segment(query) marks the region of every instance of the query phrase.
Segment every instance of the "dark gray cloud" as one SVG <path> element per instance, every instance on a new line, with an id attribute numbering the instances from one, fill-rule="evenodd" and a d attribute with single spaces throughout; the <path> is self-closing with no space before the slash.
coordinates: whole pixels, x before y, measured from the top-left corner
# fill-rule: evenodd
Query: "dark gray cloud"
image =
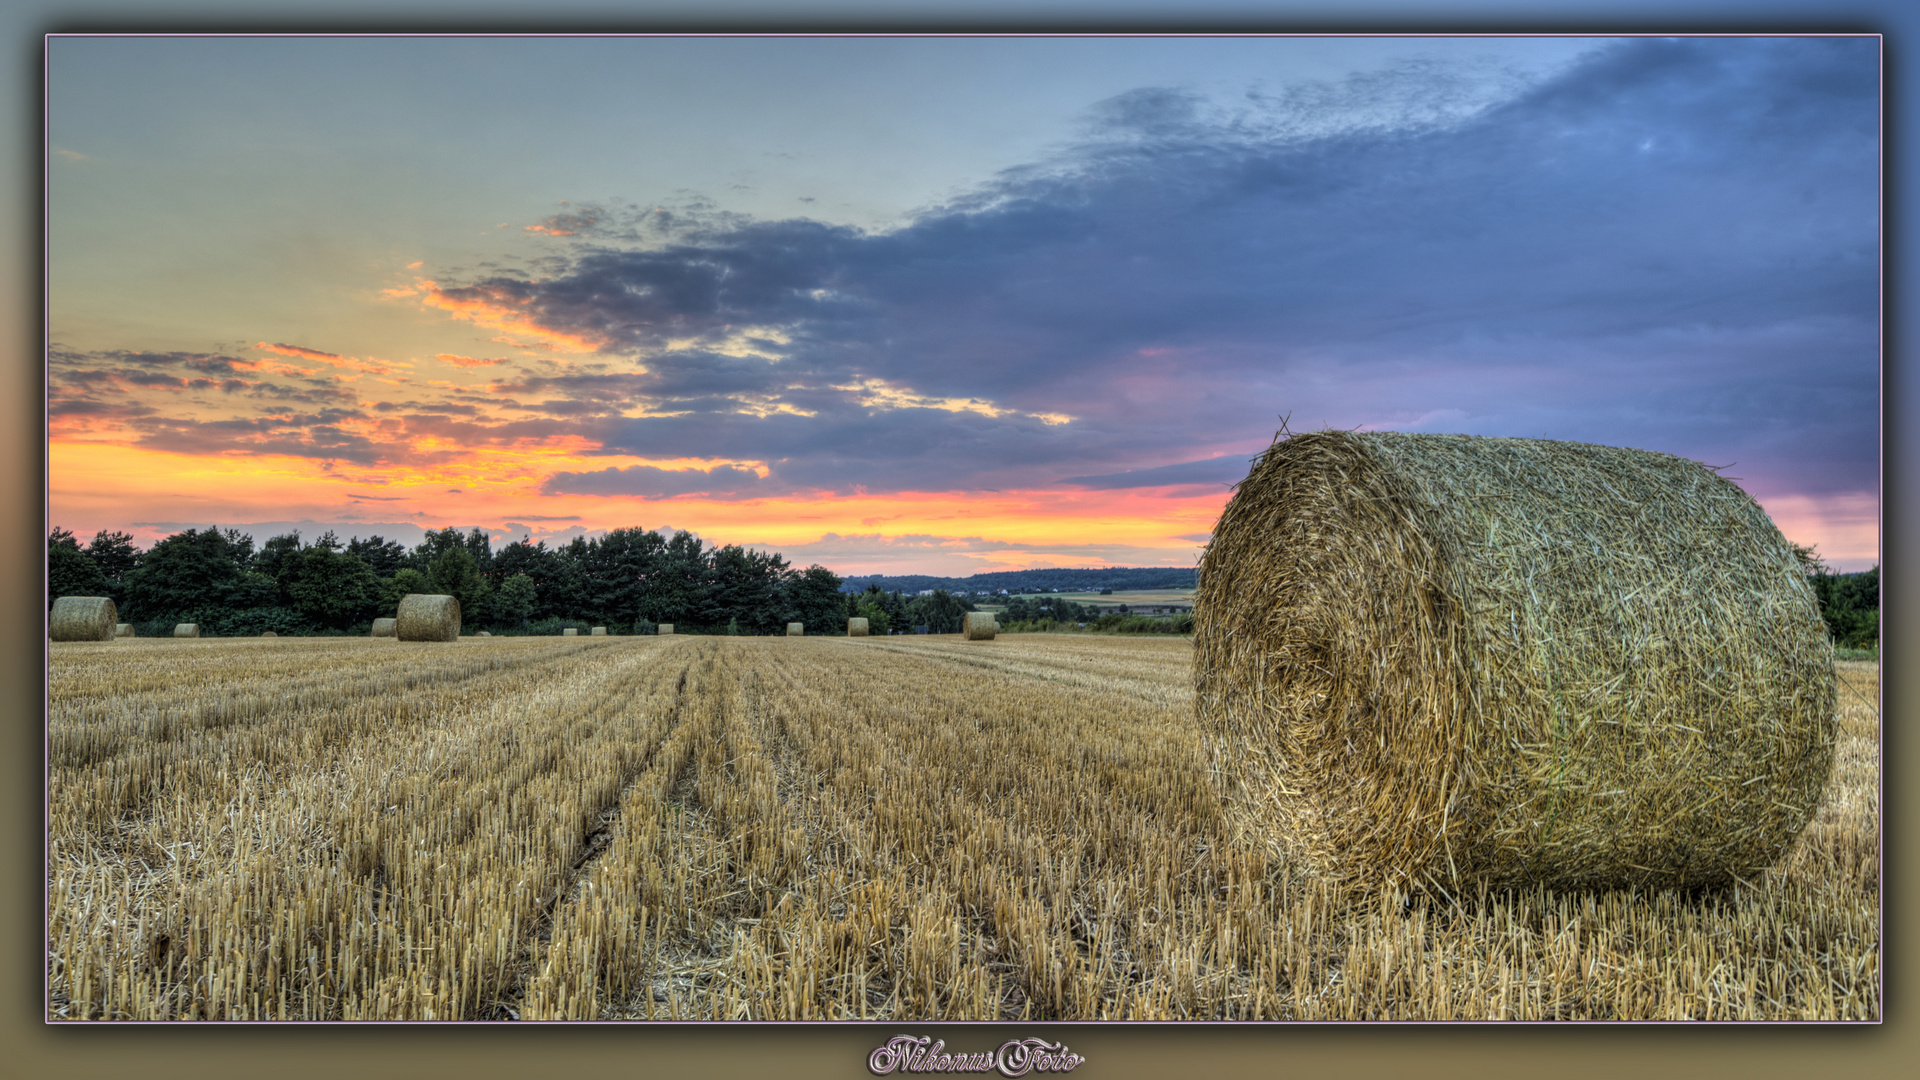
<path id="1" fill-rule="evenodd" d="M 758 497 L 771 493 L 767 482 L 753 469 L 724 465 L 709 470 L 667 470 L 649 466 L 613 468 L 592 472 L 558 472 L 549 477 L 542 486 L 543 493 L 633 496 L 656 499 L 684 495 L 702 495 L 714 498 L 734 499 Z"/>
<path id="2" fill-rule="evenodd" d="M 769 461 L 773 486 L 879 490 L 1030 485 L 1134 486 L 1148 475 L 1214 477 L 1195 461 L 1259 448 L 1289 411 L 1296 429 L 1326 425 L 1578 438 L 1744 462 L 1750 486 L 1811 493 L 1871 489 L 1877 456 L 1878 70 L 1872 39 L 1627 40 L 1484 108 L 1417 105 L 1433 87 L 1477 106 L 1485 83 L 1425 67 L 1250 102 L 1228 116 L 1181 92 L 1142 88 L 1094 109 L 1086 142 L 919 216 L 903 229 L 872 234 L 805 220 L 750 222 L 718 216 L 643 248 L 609 243 L 608 221 L 644 239 L 645 211 L 596 212 L 564 263 L 542 278 L 498 274 L 448 286 L 449 296 L 511 307 L 551 328 L 605 342 L 604 355 L 634 357 L 637 370 L 502 381 L 517 407 L 580 423 L 613 452 Z M 1001 412 L 865 405 L 843 387 L 872 378 L 928 399 L 975 398 Z M 760 343 L 780 360 L 722 355 L 723 343 L 757 327 L 780 333 Z M 1315 127 L 1316 102 L 1334 100 L 1379 122 Z M 755 397 L 816 414 L 741 413 Z M 684 415 L 631 419 L 636 403 Z M 1032 413 L 1067 413 L 1074 423 L 1047 426 Z"/>

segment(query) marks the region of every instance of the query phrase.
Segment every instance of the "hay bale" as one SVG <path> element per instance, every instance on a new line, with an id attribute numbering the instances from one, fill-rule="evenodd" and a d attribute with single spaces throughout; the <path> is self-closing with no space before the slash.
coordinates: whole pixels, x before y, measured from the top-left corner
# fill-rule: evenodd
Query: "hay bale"
<path id="1" fill-rule="evenodd" d="M 674 624 L 670 623 L 658 623 L 657 633 L 660 635 L 672 635 L 674 632 Z"/>
<path id="2" fill-rule="evenodd" d="M 177 638 L 197 638 L 201 636 L 198 624 L 192 623 L 177 623 L 173 631 L 173 636 Z"/>
<path id="3" fill-rule="evenodd" d="M 117 620 L 117 611 L 111 599 L 103 597 L 81 597 L 65 596 L 56 599 L 49 614 L 49 635 L 52 641 L 105 641 L 114 639 Z"/>
<path id="4" fill-rule="evenodd" d="M 607 629 L 603 626 L 593 627 L 591 630 L 590 636 L 607 636 Z"/>
<path id="5" fill-rule="evenodd" d="M 396 636 L 396 618 L 376 618 L 372 624 L 370 636 L 377 638 Z"/>
<path id="6" fill-rule="evenodd" d="M 265 638 L 278 638 L 277 632 L 269 630 L 261 633 L 260 637 Z"/>
<path id="7" fill-rule="evenodd" d="M 116 623 L 114 630 L 114 635 L 116 638 L 121 637 L 131 638 L 136 636 L 134 630 L 133 625 L 129 623 Z"/>
<path id="8" fill-rule="evenodd" d="M 1814 813 L 1830 771 L 1836 730 L 1833 656 L 1812 592 L 1787 542 L 1750 496 L 1702 465 L 1664 454 L 1575 443 L 1449 435 L 1319 432 L 1275 442 L 1236 490 L 1204 555 L 1195 602 L 1195 714 L 1209 741 L 1226 812 L 1243 834 L 1320 877 L 1365 890 L 1400 884 L 1459 892 L 1476 883 L 1564 888 L 1715 886 L 1774 864 Z"/>
<path id="9" fill-rule="evenodd" d="M 963 640 L 993 640 L 998 630 L 998 626 L 993 614 L 988 612 L 967 612 L 965 618 L 962 633 Z"/>
<path id="10" fill-rule="evenodd" d="M 460 607 L 457 598 L 447 595 L 425 594 L 408 594 L 399 602 L 395 622 L 395 637 L 402 641 L 449 642 L 458 641 L 461 621 Z"/>
<path id="11" fill-rule="evenodd" d="M 847 636 L 852 637 L 869 636 L 869 619 L 862 617 L 851 617 L 848 619 Z"/>
<path id="12" fill-rule="evenodd" d="M 482 638 L 490 638 L 492 635 L 487 631 L 480 631 L 474 636 Z"/>
<path id="13" fill-rule="evenodd" d="M 804 624 L 799 622 L 789 622 L 786 627 L 786 632 L 787 636 L 804 636 Z"/>
<path id="14" fill-rule="evenodd" d="M 562 636 L 577 636 L 578 632 L 577 628 L 568 627 L 562 630 Z"/>

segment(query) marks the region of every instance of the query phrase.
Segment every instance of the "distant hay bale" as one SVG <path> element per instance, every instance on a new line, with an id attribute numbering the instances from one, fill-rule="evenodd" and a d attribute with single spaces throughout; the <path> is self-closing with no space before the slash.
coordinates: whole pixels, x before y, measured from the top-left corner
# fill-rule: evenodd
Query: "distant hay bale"
<path id="1" fill-rule="evenodd" d="M 372 622 L 371 637 L 396 637 L 396 618 L 377 618 Z"/>
<path id="2" fill-rule="evenodd" d="M 849 637 L 869 636 L 869 619 L 862 617 L 849 617 L 847 632 Z"/>
<path id="3" fill-rule="evenodd" d="M 278 638 L 277 632 L 269 630 L 261 633 L 259 637 L 266 638 Z"/>
<path id="4" fill-rule="evenodd" d="M 787 636 L 804 636 L 804 624 L 800 622 L 789 622 L 786 626 L 786 632 Z"/>
<path id="5" fill-rule="evenodd" d="M 607 636 L 607 630 L 605 626 L 592 627 L 590 636 Z"/>
<path id="6" fill-rule="evenodd" d="M 487 631 L 478 631 L 475 637 L 490 638 L 492 635 Z"/>
<path id="7" fill-rule="evenodd" d="M 568 627 L 562 630 L 562 636 L 577 636 L 578 632 L 577 628 Z"/>
<path id="8" fill-rule="evenodd" d="M 117 611 L 111 599 L 103 597 L 84 597 L 64 596 L 56 599 L 49 615 L 49 635 L 52 641 L 105 641 L 114 639 L 117 621 Z"/>
<path id="9" fill-rule="evenodd" d="M 1788 543 L 1749 495 L 1702 465 L 1665 454 L 1576 443 L 1450 435 L 1319 432 L 1275 442 L 1236 490 L 1204 555 L 1194 604 L 1196 717 L 1209 742 L 1226 813 L 1243 834 L 1320 877 L 1366 890 L 1392 885 L 1463 891 L 1476 883 L 1574 888 L 1717 886 L 1775 863 L 1815 812 L 1831 769 L 1837 722 L 1831 648 L 1812 591 Z"/>
<path id="10" fill-rule="evenodd" d="M 662 635 L 672 635 L 674 632 L 674 624 L 670 623 L 660 623 L 657 627 L 657 634 Z"/>
<path id="11" fill-rule="evenodd" d="M 395 636 L 402 641 L 439 642 L 458 641 L 461 622 L 461 611 L 457 598 L 449 595 L 423 594 L 408 594 L 399 602 L 395 623 Z"/>
<path id="12" fill-rule="evenodd" d="M 131 638 L 136 636 L 134 630 L 133 625 L 129 623 L 116 623 L 114 630 L 114 636 Z"/>
<path id="13" fill-rule="evenodd" d="M 173 636 L 177 638 L 200 638 L 200 630 L 198 624 L 192 623 L 177 623 L 173 631 Z"/>
<path id="14" fill-rule="evenodd" d="M 967 612 L 965 616 L 962 634 L 964 640 L 993 640 L 999 628 L 993 614 L 989 612 Z"/>

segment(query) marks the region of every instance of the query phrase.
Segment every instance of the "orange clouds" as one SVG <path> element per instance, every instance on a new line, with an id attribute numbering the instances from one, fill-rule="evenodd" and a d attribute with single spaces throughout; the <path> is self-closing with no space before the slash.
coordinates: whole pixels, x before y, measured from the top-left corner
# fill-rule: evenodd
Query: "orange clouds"
<path id="1" fill-rule="evenodd" d="M 446 364 L 462 368 L 472 368 L 498 365 L 507 363 L 506 358 L 479 359 L 461 355 L 446 353 L 437 353 L 434 358 Z"/>
<path id="2" fill-rule="evenodd" d="M 379 375 L 395 374 L 392 366 L 368 362 L 314 349 L 281 343 L 258 342 L 254 348 L 286 356 L 316 361 L 333 367 Z M 299 369 L 305 374 L 312 374 L 315 369 Z"/>
<path id="3" fill-rule="evenodd" d="M 529 301 L 512 297 L 500 289 L 479 287 L 463 290 L 460 296 L 449 295 L 434 282 L 423 280 L 417 283 L 424 306 L 445 311 L 454 317 L 535 342 L 541 347 L 556 351 L 587 353 L 596 352 L 602 342 L 583 336 L 545 327 L 526 309 Z M 512 344 L 523 348 L 530 347 L 515 339 Z"/>

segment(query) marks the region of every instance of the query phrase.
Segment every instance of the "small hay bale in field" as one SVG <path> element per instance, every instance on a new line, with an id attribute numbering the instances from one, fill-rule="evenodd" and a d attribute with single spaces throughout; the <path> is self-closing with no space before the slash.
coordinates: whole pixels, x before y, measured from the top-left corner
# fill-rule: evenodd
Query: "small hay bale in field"
<path id="1" fill-rule="evenodd" d="M 674 632 L 674 624 L 670 623 L 660 623 L 657 627 L 657 634 L 662 635 L 672 635 Z"/>
<path id="2" fill-rule="evenodd" d="M 847 636 L 852 637 L 869 636 L 869 619 L 862 617 L 850 617 L 848 621 Z"/>
<path id="3" fill-rule="evenodd" d="M 577 636 L 578 632 L 577 628 L 568 627 L 562 630 L 562 636 Z"/>
<path id="4" fill-rule="evenodd" d="M 200 630 L 198 624 L 192 623 L 177 623 L 173 631 L 173 636 L 177 638 L 200 638 Z"/>
<path id="5" fill-rule="evenodd" d="M 967 612 L 965 616 L 962 634 L 964 640 L 993 640 L 999 628 L 993 614 L 988 612 Z"/>
<path id="6" fill-rule="evenodd" d="M 277 632 L 269 630 L 261 633 L 260 637 L 265 638 L 278 638 Z"/>
<path id="7" fill-rule="evenodd" d="M 1365 890 L 1402 885 L 1459 893 L 1476 883 L 1567 888 L 1716 886 L 1774 864 L 1816 810 L 1831 768 L 1836 730 L 1833 658 L 1814 595 L 1789 545 L 1751 497 L 1703 465 L 1665 454 L 1567 442 L 1446 435 L 1317 432 L 1275 442 L 1235 491 L 1204 555 L 1195 600 L 1195 716 L 1208 739 L 1227 814 L 1243 834 L 1318 876 Z"/>
<path id="8" fill-rule="evenodd" d="M 607 629 L 603 626 L 593 627 L 591 630 L 590 636 L 607 636 Z"/>
<path id="9" fill-rule="evenodd" d="M 487 631 L 480 631 L 474 636 L 484 638 L 490 638 L 492 635 Z"/>
<path id="10" fill-rule="evenodd" d="M 396 637 L 396 618 L 376 618 L 372 624 L 370 637 Z"/>
<path id="11" fill-rule="evenodd" d="M 402 641 L 439 642 L 458 641 L 461 621 L 461 611 L 457 598 L 449 595 L 425 594 L 408 594 L 399 602 L 395 623 L 395 636 Z"/>
<path id="12" fill-rule="evenodd" d="M 110 641 L 116 636 L 117 612 L 111 599 L 103 597 L 84 597 L 64 596 L 56 599 L 49 614 L 49 635 L 51 640 L 60 642 L 79 641 Z"/>
<path id="13" fill-rule="evenodd" d="M 114 630 L 114 637 L 122 637 L 131 638 L 136 636 L 134 630 L 133 625 L 129 623 L 116 623 Z"/>
<path id="14" fill-rule="evenodd" d="M 799 622 L 791 622 L 786 625 L 786 632 L 787 636 L 804 636 L 804 624 Z"/>

